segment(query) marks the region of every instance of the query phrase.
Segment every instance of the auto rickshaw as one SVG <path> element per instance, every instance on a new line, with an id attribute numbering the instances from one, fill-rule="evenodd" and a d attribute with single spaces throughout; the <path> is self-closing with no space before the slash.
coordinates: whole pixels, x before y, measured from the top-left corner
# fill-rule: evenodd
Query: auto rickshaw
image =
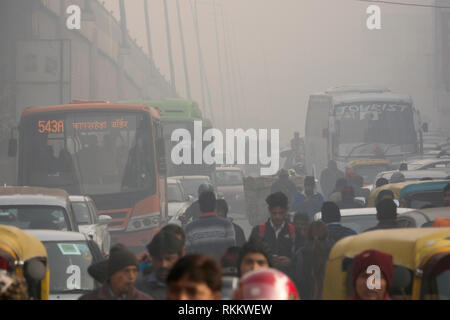
<path id="1" fill-rule="evenodd" d="M 383 190 L 391 190 L 394 194 L 394 198 L 399 201 L 401 207 L 414 208 L 422 208 L 427 205 L 434 206 L 441 206 L 443 198 L 443 194 L 442 193 L 445 186 L 450 183 L 450 180 L 435 180 L 431 181 L 409 181 L 384 185 L 373 190 L 370 195 L 368 201 L 368 207 L 375 207 L 375 201 L 379 193 Z"/>
<path id="2" fill-rule="evenodd" d="M 351 161 L 346 164 L 346 172 L 352 171 L 359 175 L 363 177 L 365 186 L 368 186 L 373 183 L 373 181 L 378 173 L 385 171 L 392 170 L 392 165 L 390 161 L 385 159 L 366 159 L 364 160 L 355 160 Z"/>
<path id="3" fill-rule="evenodd" d="M 390 293 L 391 298 L 395 300 L 429 300 L 450 299 L 450 291 L 448 285 L 450 277 L 450 228 L 433 228 L 411 229 L 376 230 L 345 238 L 337 242 L 331 250 L 327 263 L 323 288 L 323 300 L 339 300 L 350 299 L 354 294 L 352 279 L 353 258 L 358 254 L 369 249 L 374 249 L 393 255 L 394 271 Z"/>
<path id="4" fill-rule="evenodd" d="M 28 292 L 31 299 L 36 300 L 48 300 L 49 296 L 49 280 L 50 278 L 47 252 L 43 244 L 35 237 L 15 227 L 10 226 L 0 225 L 0 257 L 7 266 L 7 272 L 17 275 L 26 279 L 28 287 Z"/>

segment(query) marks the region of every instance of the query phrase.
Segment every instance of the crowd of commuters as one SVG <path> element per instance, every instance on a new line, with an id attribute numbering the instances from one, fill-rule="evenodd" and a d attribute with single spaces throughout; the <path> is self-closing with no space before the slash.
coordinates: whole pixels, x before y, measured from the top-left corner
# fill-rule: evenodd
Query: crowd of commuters
<path id="1" fill-rule="evenodd" d="M 329 167 L 321 176 L 321 181 L 334 182 L 335 187 L 326 189 L 326 197 L 316 191 L 315 177 L 305 177 L 303 192 L 293 187 L 283 172 L 272 188 L 273 192 L 265 199 L 269 217 L 264 223 L 254 226 L 248 240 L 241 227 L 227 218 L 228 206 L 225 200 L 217 199 L 213 189 L 204 185 L 199 188 L 199 198 L 188 210 L 191 221 L 182 227 L 174 224 L 167 225 L 160 230 L 146 247 L 147 252 L 138 257 L 122 244 L 117 244 L 112 247 L 107 259 L 91 265 L 87 273 L 102 285 L 79 299 L 84 300 L 160 300 L 279 299 L 294 299 L 317 300 L 321 299 L 328 257 L 334 245 L 343 238 L 355 235 L 355 231 L 341 224 L 341 209 L 362 208 L 362 204 L 355 199 L 356 190 L 363 196 L 361 181 L 353 176 L 347 177 L 330 162 Z M 375 250 L 368 250 L 354 256 L 351 274 L 353 293 L 349 300 L 390 300 L 389 291 L 391 287 L 394 270 L 393 259 L 391 255 Z M 382 190 L 375 199 L 377 225 L 362 232 L 383 229 L 399 228 L 397 221 L 397 208 L 392 191 Z M 0 299 L 27 299 L 26 284 L 23 279 L 0 271 Z M 365 270 L 372 265 L 380 266 L 381 274 L 381 286 L 373 290 L 366 285 L 369 274 Z M 435 226 L 449 226 L 449 219 L 436 219 Z M 450 203 L 450 184 L 445 188 L 443 198 Z M 379 179 L 376 186 L 382 186 L 390 181 Z M 290 221 L 288 214 L 293 208 L 296 212 Z M 318 211 L 322 215 L 320 220 L 312 218 Z"/>

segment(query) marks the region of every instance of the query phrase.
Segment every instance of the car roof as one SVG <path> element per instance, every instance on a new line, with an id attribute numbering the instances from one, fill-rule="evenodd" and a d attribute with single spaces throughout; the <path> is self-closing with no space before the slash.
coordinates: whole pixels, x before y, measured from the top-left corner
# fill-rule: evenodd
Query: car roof
<path id="1" fill-rule="evenodd" d="M 342 217 L 360 216 L 371 215 L 376 215 L 376 208 L 374 207 L 366 207 L 368 208 L 364 208 L 344 209 L 340 210 L 341 216 Z M 416 211 L 416 209 L 408 208 L 397 208 L 397 214 L 401 214 L 412 211 Z M 315 215 L 317 219 L 321 219 L 321 212 L 319 212 L 315 214 Z"/>
<path id="2" fill-rule="evenodd" d="M 437 207 L 435 208 L 430 208 L 420 209 L 416 209 L 415 212 L 419 212 L 424 214 L 428 216 L 431 220 L 433 220 L 438 217 L 450 217 L 450 207 Z"/>
<path id="3" fill-rule="evenodd" d="M 377 176 L 384 176 L 390 174 L 392 175 L 393 173 L 398 172 L 402 173 L 405 177 L 407 179 L 415 178 L 416 177 L 420 179 L 421 178 L 429 177 L 432 178 L 445 178 L 450 175 L 449 174 L 449 173 L 443 170 L 409 170 L 403 171 L 394 170 L 390 171 L 385 171 L 378 174 Z"/>
<path id="4" fill-rule="evenodd" d="M 180 182 L 180 179 L 174 178 L 167 178 L 167 183 L 170 184 L 176 184 Z"/>
<path id="5" fill-rule="evenodd" d="M 36 187 L 0 187 L 0 205 L 55 205 L 59 206 L 66 207 L 67 201 L 69 194 L 61 189 L 38 188 Z"/>
<path id="6" fill-rule="evenodd" d="M 437 162 L 441 162 L 450 161 L 450 157 L 442 157 L 440 158 L 434 158 L 416 159 L 409 162 L 408 162 L 409 164 L 420 165 L 425 165 Z"/>
<path id="7" fill-rule="evenodd" d="M 69 198 L 71 202 L 85 202 L 90 200 L 90 197 L 86 196 L 78 195 L 70 195 Z"/>
<path id="8" fill-rule="evenodd" d="M 25 232 L 30 233 L 41 241 L 85 241 L 87 240 L 85 235 L 81 233 L 77 232 L 64 231 L 48 230 L 25 230 Z"/>

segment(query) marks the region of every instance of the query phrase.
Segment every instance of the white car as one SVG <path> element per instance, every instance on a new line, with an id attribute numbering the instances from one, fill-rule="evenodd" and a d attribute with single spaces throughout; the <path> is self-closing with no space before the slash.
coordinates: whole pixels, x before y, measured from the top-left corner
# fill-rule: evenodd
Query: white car
<path id="1" fill-rule="evenodd" d="M 109 253 L 111 242 L 111 237 L 107 225 L 112 222 L 112 217 L 105 215 L 99 215 L 96 207 L 92 199 L 87 196 L 77 196 L 71 195 L 69 197 L 78 227 L 80 232 L 86 234 L 90 239 L 94 240 L 105 255 Z"/>
<path id="2" fill-rule="evenodd" d="M 191 195 L 186 194 L 180 180 L 172 178 L 167 178 L 168 198 L 168 207 L 169 223 L 178 223 L 178 217 L 183 214 L 186 210 L 192 203 L 194 199 Z"/>
<path id="3" fill-rule="evenodd" d="M 437 158 L 430 158 L 418 159 L 412 160 L 407 162 L 408 166 L 408 170 L 420 170 L 433 169 L 450 170 L 450 157 L 444 157 L 440 158 L 436 157 Z"/>
<path id="4" fill-rule="evenodd" d="M 340 210 L 341 216 L 341 224 L 344 226 L 353 230 L 358 234 L 370 228 L 375 227 L 378 223 L 376 216 L 376 208 L 371 207 L 369 208 L 346 209 Z M 404 225 L 402 215 L 403 214 L 415 211 L 415 209 L 407 208 L 397 208 L 397 213 L 398 215 L 397 220 L 400 225 Z M 314 221 L 318 221 L 321 220 L 321 212 L 319 212 L 314 215 Z"/>
<path id="5" fill-rule="evenodd" d="M 50 272 L 50 300 L 76 300 L 81 296 L 94 290 L 100 285 L 87 272 L 89 265 L 103 260 L 103 255 L 95 242 L 82 233 L 74 232 L 46 230 L 24 230 L 37 238 L 42 242 L 45 247 L 47 252 Z"/>
<path id="6" fill-rule="evenodd" d="M 191 176 L 188 175 L 184 176 L 173 176 L 168 178 L 176 179 L 180 181 L 184 189 L 185 193 L 192 196 L 192 197 L 197 198 L 198 196 L 198 189 L 200 185 L 205 184 L 212 184 L 211 180 L 209 176 L 205 176 L 197 175 Z"/>

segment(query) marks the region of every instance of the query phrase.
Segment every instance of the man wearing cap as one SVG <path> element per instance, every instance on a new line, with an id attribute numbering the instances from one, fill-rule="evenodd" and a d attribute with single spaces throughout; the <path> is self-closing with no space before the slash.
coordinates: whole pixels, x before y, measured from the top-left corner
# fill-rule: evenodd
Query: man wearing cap
<path id="1" fill-rule="evenodd" d="M 389 291 L 391 287 L 394 270 L 393 259 L 392 255 L 375 250 L 367 250 L 355 256 L 353 262 L 353 271 L 352 275 L 354 291 L 355 293 L 351 300 L 392 300 L 389 296 Z M 379 287 L 375 286 L 368 286 L 371 284 L 369 278 L 374 277 L 376 283 L 376 271 L 370 271 L 369 267 L 375 268 L 373 266 L 378 267 L 380 271 L 379 280 Z M 368 273 L 368 268 L 370 272 Z"/>
<path id="2" fill-rule="evenodd" d="M 96 269 L 101 270 L 105 273 L 107 278 L 102 287 L 81 297 L 79 300 L 154 300 L 150 296 L 136 289 L 134 285 L 138 275 L 138 261 L 135 255 L 131 252 L 122 244 L 117 244 L 111 248 L 109 258 L 93 265 Z"/>
<path id="3" fill-rule="evenodd" d="M 320 211 L 324 200 L 323 196 L 319 193 L 315 192 L 315 178 L 312 176 L 306 176 L 304 182 L 304 191 L 296 193 L 292 202 L 291 211 L 299 211 L 306 212 L 309 216 L 312 221 L 314 214 Z"/>

